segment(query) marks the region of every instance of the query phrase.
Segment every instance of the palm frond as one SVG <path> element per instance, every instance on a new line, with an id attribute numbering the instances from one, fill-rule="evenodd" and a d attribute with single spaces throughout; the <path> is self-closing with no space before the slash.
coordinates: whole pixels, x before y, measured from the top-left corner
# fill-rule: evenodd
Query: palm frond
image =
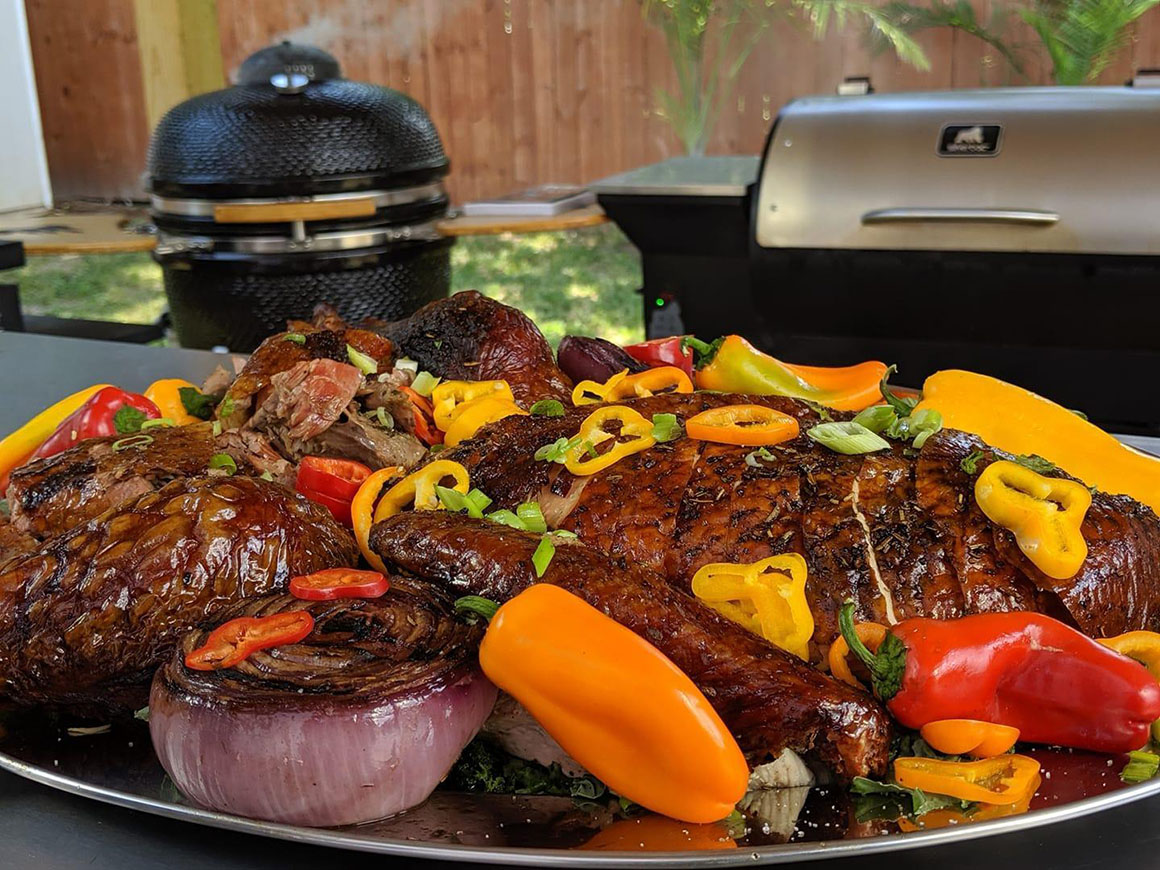
<path id="1" fill-rule="evenodd" d="M 1128 41 L 1130 25 L 1146 12 L 1160 4 L 1159 0 L 1040 0 L 1032 7 L 1021 11 L 1022 17 L 1039 35 L 1053 63 L 1055 80 L 1058 84 L 1075 85 L 1094 80 L 1111 62 Z"/>
<path id="2" fill-rule="evenodd" d="M 978 20 L 976 11 L 970 0 L 932 0 L 926 7 L 899 0 L 894 0 L 881 6 L 881 14 L 894 26 L 912 35 L 925 30 L 946 27 L 955 28 L 983 41 L 1000 53 L 1016 73 L 1024 75 L 1024 65 L 1016 49 L 1008 43 L 1001 31 L 1006 19 L 1006 9 L 1000 7 L 987 25 Z M 877 53 L 892 47 L 879 31 L 871 31 L 868 35 L 871 50 Z"/>
<path id="3" fill-rule="evenodd" d="M 849 19 L 860 19 L 865 23 L 872 39 L 892 48 L 900 60 L 923 71 L 930 70 L 930 62 L 923 50 L 907 29 L 884 13 L 883 9 L 870 3 L 857 0 L 792 0 L 793 7 L 800 11 L 812 26 L 816 37 L 821 38 L 826 34 L 832 21 L 839 28 L 843 28 Z"/>

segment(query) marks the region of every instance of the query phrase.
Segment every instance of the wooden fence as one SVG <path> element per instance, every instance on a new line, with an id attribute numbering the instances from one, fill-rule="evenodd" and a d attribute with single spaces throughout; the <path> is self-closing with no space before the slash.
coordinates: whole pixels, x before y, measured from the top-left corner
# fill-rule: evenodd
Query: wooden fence
<path id="1" fill-rule="evenodd" d="M 250 52 L 283 38 L 317 44 L 339 57 L 347 77 L 388 85 L 411 94 L 430 111 L 452 158 L 452 192 L 460 201 L 545 181 L 583 182 L 680 153 L 680 143 L 656 113 L 656 91 L 673 85 L 671 65 L 662 36 L 643 20 L 638 0 L 216 0 L 220 48 L 225 70 L 232 71 Z M 26 0 L 52 181 L 57 198 L 140 196 L 148 129 L 133 0 Z M 798 26 L 777 24 L 753 55 L 721 115 L 709 153 L 757 153 L 780 106 L 797 95 L 832 92 L 842 77 L 868 73 L 879 91 L 1048 83 L 1051 69 L 1043 55 L 1029 52 L 1028 78 L 1017 82 L 992 48 L 955 30 L 931 31 L 920 38 L 933 67 L 922 73 L 887 55 L 872 57 L 856 27 L 817 41 Z M 1136 68 L 1160 65 L 1160 8 L 1141 19 L 1126 50 L 1101 77 L 1102 83 L 1123 83 Z M 976 0 L 982 18 L 996 0 Z"/>

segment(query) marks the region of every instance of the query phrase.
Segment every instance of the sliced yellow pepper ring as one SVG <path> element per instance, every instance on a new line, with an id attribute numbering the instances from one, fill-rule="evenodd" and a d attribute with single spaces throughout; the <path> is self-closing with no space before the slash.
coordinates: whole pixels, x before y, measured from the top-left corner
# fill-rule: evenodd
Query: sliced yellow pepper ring
<path id="1" fill-rule="evenodd" d="M 376 503 L 386 483 L 391 479 L 404 471 L 403 467 L 396 466 L 375 471 L 363 481 L 353 499 L 351 507 L 353 531 L 360 550 L 369 564 L 381 573 L 387 573 L 384 563 L 369 547 L 369 534 L 373 521 L 373 517 Z"/>
<path id="2" fill-rule="evenodd" d="M 1081 532 L 1082 523 L 1092 500 L 1090 491 L 1084 485 L 1069 480 L 1045 477 L 1019 464 L 1005 460 L 992 463 L 977 478 L 974 497 L 987 518 L 1013 532 L 1021 552 L 1047 576 L 1057 580 L 1069 579 L 1079 571 L 1087 555 L 1087 546 Z"/>
<path id="3" fill-rule="evenodd" d="M 920 729 L 921 737 L 936 751 L 949 755 L 970 755 L 976 758 L 987 758 L 1004 754 L 1017 743 L 1020 733 L 1019 729 L 1010 726 L 972 719 L 945 719 L 928 723 Z"/>
<path id="4" fill-rule="evenodd" d="M 472 437 L 486 424 L 514 415 L 528 416 L 528 412 L 519 407 L 514 401 L 497 396 L 485 396 L 480 398 L 472 399 L 457 406 L 452 421 L 445 431 L 444 443 L 451 448 Z"/>
<path id="5" fill-rule="evenodd" d="M 580 439 L 565 454 L 565 467 L 574 475 L 583 476 L 590 475 L 607 468 L 629 455 L 642 451 L 657 443 L 652 434 L 653 423 L 637 412 L 624 406 L 613 405 L 600 408 L 588 416 L 581 425 L 578 435 L 573 440 Z M 621 426 L 618 435 L 607 431 L 603 427 L 614 422 L 620 422 Z M 609 440 L 614 441 L 609 449 L 601 453 L 595 449 Z M 626 441 L 619 441 L 620 437 L 631 439 Z"/>
<path id="6" fill-rule="evenodd" d="M 437 427 L 446 432 L 467 403 L 485 397 L 504 399 L 514 403 L 514 396 L 507 381 L 503 380 L 471 381 L 456 380 L 441 382 L 432 390 L 433 416 Z"/>
<path id="7" fill-rule="evenodd" d="M 377 523 L 400 512 L 410 504 L 417 510 L 434 510 L 442 507 L 434 486 L 443 484 L 448 477 L 452 479 L 452 489 L 467 495 L 470 484 L 469 472 L 460 464 L 450 460 L 439 460 L 430 463 L 402 479 L 383 496 L 374 512 L 373 521 Z"/>
<path id="8" fill-rule="evenodd" d="M 850 651 L 846 640 L 840 633 L 830 647 L 828 653 L 828 662 L 832 676 L 856 688 L 866 688 L 855 676 L 849 666 L 848 657 Z M 884 625 L 872 622 L 855 623 L 855 634 L 872 652 L 876 652 L 885 638 L 887 629 Z"/>
<path id="9" fill-rule="evenodd" d="M 1016 754 L 966 762 L 959 762 L 917 757 L 905 757 L 896 759 L 893 766 L 895 781 L 901 786 L 970 801 L 1000 805 L 1018 804 L 1033 793 L 1040 768 L 1039 762 L 1030 757 Z"/>
<path id="10" fill-rule="evenodd" d="M 602 383 L 591 380 L 583 380 L 576 384 L 572 394 L 572 403 L 576 406 L 588 404 L 596 404 L 605 401 L 609 392 L 628 376 L 628 370 L 624 369 L 611 377 L 606 382 Z"/>
<path id="11" fill-rule="evenodd" d="M 1100 643 L 1119 653 L 1135 660 L 1147 668 L 1154 677 L 1160 680 L 1160 634 L 1153 632 L 1140 630 L 1125 633 L 1112 638 L 1098 639 Z M 1151 731 L 1153 740 L 1160 742 L 1160 719 L 1153 723 Z"/>
<path id="12" fill-rule="evenodd" d="M 690 438 L 719 443 L 749 446 L 770 446 L 791 440 L 799 434 L 799 423 L 794 417 L 764 406 L 749 404 L 739 404 L 710 409 L 699 413 L 688 419 L 686 423 L 686 433 Z"/>
<path id="13" fill-rule="evenodd" d="M 711 563 L 698 570 L 692 581 L 692 591 L 697 598 L 726 617 L 785 650 L 808 660 L 808 645 L 814 630 L 814 622 L 805 593 L 807 570 L 805 559 L 795 552 L 767 558 L 751 564 L 725 563 Z"/>
<path id="14" fill-rule="evenodd" d="M 627 398 L 640 397 L 648 397 L 661 392 L 693 393 L 693 383 L 689 376 L 681 369 L 674 366 L 653 367 L 640 373 L 618 378 L 606 384 L 604 401 L 615 401 Z"/>

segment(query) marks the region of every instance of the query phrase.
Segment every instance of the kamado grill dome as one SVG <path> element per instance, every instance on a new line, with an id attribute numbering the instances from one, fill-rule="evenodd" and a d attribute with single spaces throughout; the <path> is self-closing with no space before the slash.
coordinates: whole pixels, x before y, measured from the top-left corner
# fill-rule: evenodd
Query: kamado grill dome
<path id="1" fill-rule="evenodd" d="M 286 43 L 254 53 L 239 69 L 237 85 L 187 100 L 168 112 L 153 133 L 148 160 L 153 217 L 160 233 L 155 257 L 162 266 L 173 321 L 182 345 L 250 350 L 290 318 L 307 318 L 318 301 L 330 302 L 349 320 L 372 316 L 395 319 L 450 291 L 450 240 L 437 235 L 433 223 L 446 213 L 448 202 L 443 184 L 449 165 L 438 134 L 423 107 L 397 90 L 341 79 L 338 61 L 319 49 Z"/>

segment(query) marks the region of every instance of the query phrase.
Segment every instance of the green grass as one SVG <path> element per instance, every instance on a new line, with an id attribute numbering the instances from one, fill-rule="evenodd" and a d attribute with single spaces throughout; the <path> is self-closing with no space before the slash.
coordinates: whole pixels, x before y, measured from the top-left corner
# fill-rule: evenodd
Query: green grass
<path id="1" fill-rule="evenodd" d="M 567 333 L 599 335 L 621 344 L 644 338 L 640 298 L 636 290 L 641 284 L 639 255 L 617 228 L 610 224 L 588 229 L 556 233 L 469 237 L 461 238 L 453 250 L 452 291 L 474 289 L 527 312 L 539 326 L 553 346 Z M 147 254 L 32 257 L 24 268 L 0 275 L 0 280 L 18 282 L 25 313 L 141 323 L 154 321 L 165 308 L 160 269 Z"/>

